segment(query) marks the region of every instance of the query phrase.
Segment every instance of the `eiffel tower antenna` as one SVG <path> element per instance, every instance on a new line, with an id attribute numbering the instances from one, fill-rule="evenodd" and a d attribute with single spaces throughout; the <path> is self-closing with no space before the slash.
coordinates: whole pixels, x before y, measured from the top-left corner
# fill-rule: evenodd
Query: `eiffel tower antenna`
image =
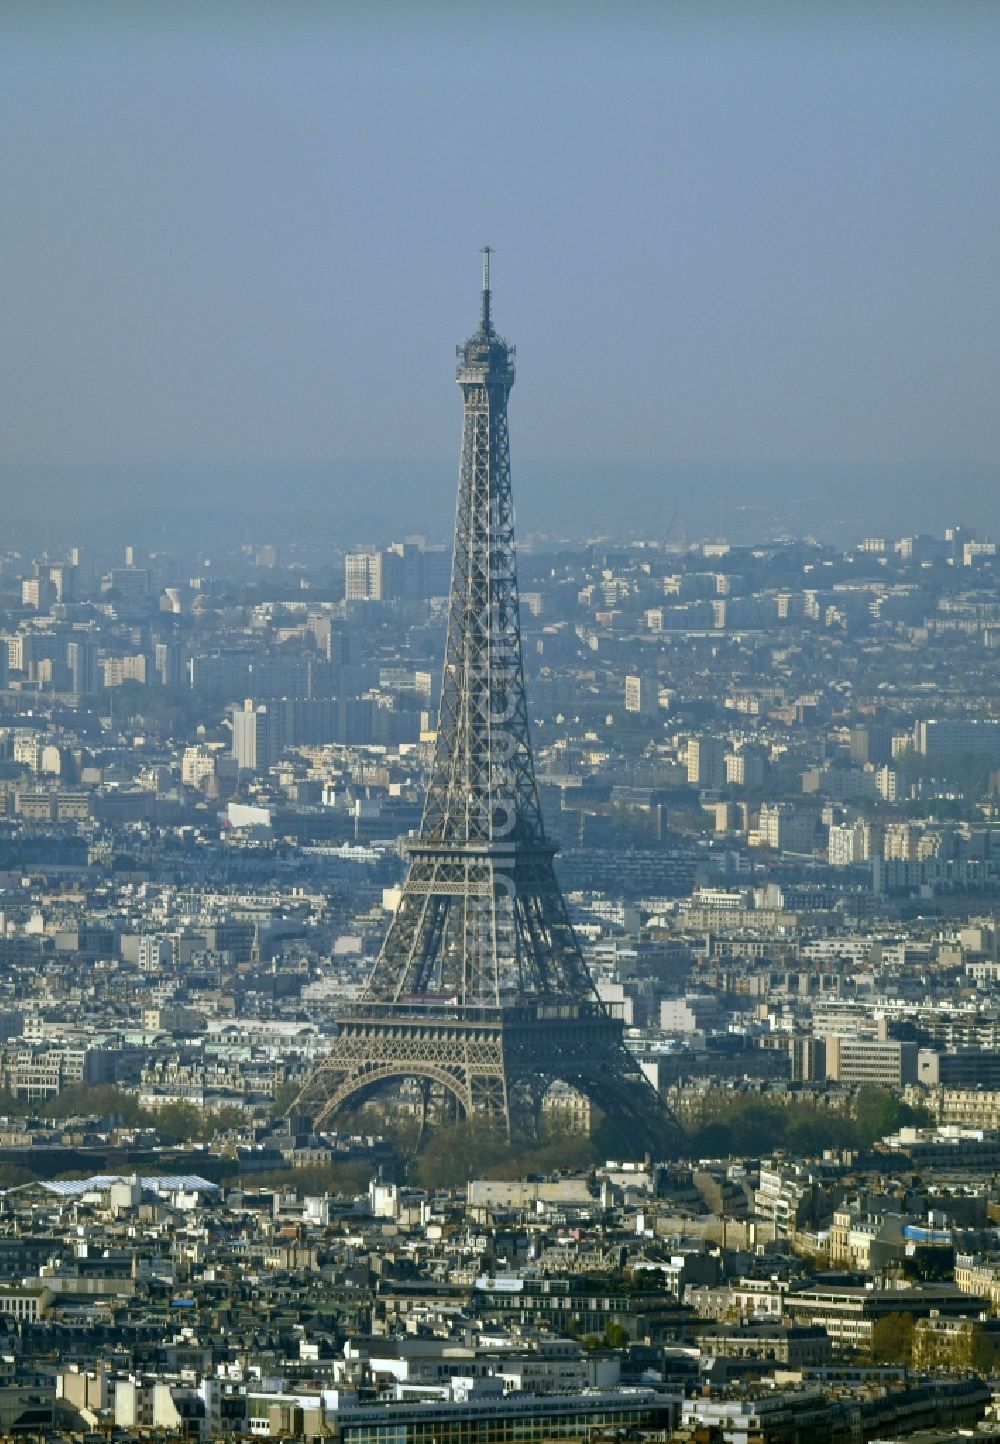
<path id="1" fill-rule="evenodd" d="M 488 245 L 482 248 L 483 264 L 482 306 L 481 317 L 481 329 L 484 335 L 491 335 L 492 329 L 490 310 L 491 304 L 490 277 L 490 257 L 493 249 Z"/>
<path id="2" fill-rule="evenodd" d="M 424 1101 L 443 1092 L 463 1115 L 488 1117 L 510 1133 L 512 1101 L 530 1107 L 537 1119 L 543 1095 L 552 1081 L 563 1080 L 587 1095 L 619 1130 L 623 1149 L 663 1154 L 676 1149 L 680 1130 L 623 1044 L 623 1026 L 602 1004 L 586 966 L 554 870 L 555 847 L 546 836 L 535 778 L 523 670 L 506 408 L 515 373 L 515 349 L 495 332 L 491 316 L 490 247 L 484 247 L 480 327 L 458 350 L 457 376 L 464 412 L 449 617 L 436 740 L 419 833 L 408 845 L 409 867 L 398 905 L 360 1001 L 338 1011 L 339 1036 L 291 1108 L 318 1126 L 394 1082 L 417 1079 Z"/>

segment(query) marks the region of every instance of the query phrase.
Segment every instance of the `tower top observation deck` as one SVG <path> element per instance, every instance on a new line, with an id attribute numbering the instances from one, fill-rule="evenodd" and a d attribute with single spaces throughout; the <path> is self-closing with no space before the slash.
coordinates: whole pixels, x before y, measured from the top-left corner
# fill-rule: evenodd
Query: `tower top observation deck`
<path id="1" fill-rule="evenodd" d="M 483 278 L 480 325 L 476 332 L 464 343 L 455 348 L 459 362 L 456 378 L 460 386 L 485 386 L 492 388 L 502 386 L 508 393 L 515 379 L 515 348 L 496 333 L 492 321 L 492 301 L 490 279 L 490 257 L 493 249 L 487 245 L 483 250 Z"/>

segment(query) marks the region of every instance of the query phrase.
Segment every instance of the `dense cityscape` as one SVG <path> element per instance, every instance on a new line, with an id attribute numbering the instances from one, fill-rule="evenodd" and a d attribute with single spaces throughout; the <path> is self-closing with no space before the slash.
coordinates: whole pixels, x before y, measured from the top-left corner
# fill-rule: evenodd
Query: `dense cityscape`
<path id="1" fill-rule="evenodd" d="M 998 4 L 599 0 L 595 4 L 208 0 L 192 4 L 10 0 L 0 12 L 0 1443 L 51 1444 L 1000 1444 L 1000 73 Z"/>
<path id="2" fill-rule="evenodd" d="M 1000 727 L 992 650 L 1000 640 L 1000 580 L 994 542 L 957 525 L 943 536 L 863 537 L 846 553 L 808 537 L 741 546 L 679 534 L 622 542 L 531 536 L 520 542 L 521 631 L 538 791 L 561 885 L 597 992 L 680 1131 L 669 1157 L 623 1153 L 615 1120 L 566 1083 L 549 1087 L 533 1131 L 503 1132 L 404 1087 L 313 1129 L 294 1102 L 335 1043 L 337 1010 L 362 995 L 405 875 L 404 841 L 417 830 L 435 737 L 451 565 L 450 548 L 418 538 L 341 547 L 271 542 L 170 555 L 135 544 L 102 556 L 83 546 L 2 556 L 2 1087 L 3 1433 L 299 1437 L 531 1440 L 625 1433 L 680 1440 L 952 1438 L 992 1416 L 1000 1337 L 1000 963 L 995 915 L 1000 873 Z"/>

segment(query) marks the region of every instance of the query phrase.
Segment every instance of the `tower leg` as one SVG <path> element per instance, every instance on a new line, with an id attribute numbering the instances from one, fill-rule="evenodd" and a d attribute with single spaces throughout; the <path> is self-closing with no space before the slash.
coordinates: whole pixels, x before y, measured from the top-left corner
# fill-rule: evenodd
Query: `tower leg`
<path id="1" fill-rule="evenodd" d="M 509 1142 L 512 1137 L 508 1083 L 502 1057 L 502 1048 L 498 1048 L 496 1058 L 487 1069 L 470 1070 L 470 1083 L 471 1115 L 488 1122 L 501 1131 Z"/>

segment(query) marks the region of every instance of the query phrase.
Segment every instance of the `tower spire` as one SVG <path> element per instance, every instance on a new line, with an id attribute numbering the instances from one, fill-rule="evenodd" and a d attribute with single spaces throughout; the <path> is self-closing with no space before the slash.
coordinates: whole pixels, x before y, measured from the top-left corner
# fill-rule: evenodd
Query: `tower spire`
<path id="1" fill-rule="evenodd" d="M 493 248 L 487 245 L 482 248 L 483 262 L 483 275 L 481 321 L 481 327 L 484 334 L 490 335 L 492 331 L 491 310 L 490 265 L 490 258 Z"/>

